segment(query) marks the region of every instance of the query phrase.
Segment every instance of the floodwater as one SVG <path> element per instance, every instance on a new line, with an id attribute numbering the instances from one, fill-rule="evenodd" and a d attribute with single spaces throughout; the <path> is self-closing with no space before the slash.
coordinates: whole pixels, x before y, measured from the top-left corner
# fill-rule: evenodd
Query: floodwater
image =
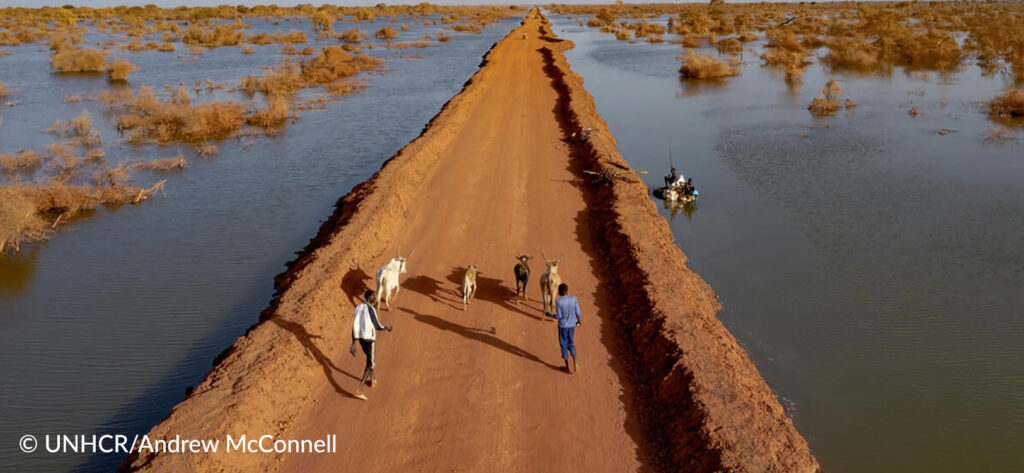
<path id="1" fill-rule="evenodd" d="M 620 150 L 653 189 L 667 172 L 669 148 L 678 171 L 693 179 L 701 194 L 696 209 L 663 212 L 693 269 L 711 284 L 724 305 L 719 317 L 741 341 L 810 444 L 825 470 L 834 473 L 942 473 L 1024 471 L 1024 187 L 1024 145 L 986 145 L 978 134 L 992 127 L 979 104 L 1012 83 L 1001 77 L 986 78 L 971 64 L 949 76 L 894 73 L 889 76 L 833 75 L 859 107 L 815 120 L 805 108 L 830 76 L 817 62 L 806 69 L 801 87 L 791 93 L 780 74 L 762 66 L 755 54 L 745 51 L 742 75 L 719 83 L 683 84 L 677 79 L 679 44 L 628 43 L 578 24 L 578 19 L 552 16 L 555 32 L 577 44 L 567 55 L 617 140 Z M 915 118 L 906 113 L 915 104 L 920 112 Z"/>
<path id="2" fill-rule="evenodd" d="M 143 183 L 167 178 L 166 195 L 137 206 L 103 209 L 64 228 L 54 240 L 28 247 L 16 256 L 0 257 L 0 469 L 19 472 L 112 471 L 125 456 L 121 454 L 80 455 L 19 452 L 17 439 L 26 434 L 143 434 L 184 397 L 186 388 L 199 382 L 215 357 L 256 321 L 273 294 L 272 279 L 316 231 L 322 218 L 331 214 L 335 200 L 377 170 L 386 159 L 418 134 L 426 123 L 475 71 L 487 49 L 518 23 L 510 17 L 475 35 L 448 31 L 453 40 L 423 49 L 365 49 L 367 53 L 383 58 L 387 72 L 362 76 L 370 87 L 319 110 L 303 112 L 276 137 L 221 142 L 218 156 L 190 159 L 187 171 L 157 176 L 139 175 Z M 86 108 L 102 132 L 108 160 L 168 157 L 178 154 L 178 148 L 118 146 L 112 120 L 96 102 L 65 103 L 62 98 L 76 94 L 86 96 L 109 88 L 104 75 L 58 75 L 50 72 L 46 45 L 34 44 L 4 48 L 14 54 L 0 59 L 0 80 L 20 91 L 8 98 L 17 106 L 0 110 L 0 152 L 12 152 L 22 147 L 42 151 L 54 138 L 44 131 L 56 120 L 73 118 Z M 259 75 L 261 66 L 277 62 L 281 45 L 254 46 L 255 55 L 241 55 L 238 47 L 209 49 L 194 62 L 178 59 L 187 52 L 179 42 L 177 53 L 116 52 L 142 68 L 130 76 L 131 87 L 175 85 L 207 78 L 234 86 L 243 75 Z M 278 27 L 257 18 L 248 32 L 305 30 L 311 42 L 296 47 L 319 46 L 306 20 L 282 21 Z M 411 41 L 441 31 L 441 26 L 414 25 L 395 41 Z M 391 24 L 379 19 L 376 24 L 335 24 L 337 32 L 357 25 L 367 33 Z M 212 93 L 212 98 L 232 96 L 223 90 Z"/>

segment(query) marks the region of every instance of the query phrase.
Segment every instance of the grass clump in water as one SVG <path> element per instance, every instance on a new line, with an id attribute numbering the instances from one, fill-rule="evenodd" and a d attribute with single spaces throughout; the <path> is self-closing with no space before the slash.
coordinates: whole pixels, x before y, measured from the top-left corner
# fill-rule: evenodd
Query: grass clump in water
<path id="1" fill-rule="evenodd" d="M 1017 119 L 1024 118 L 1024 90 L 1016 88 L 1010 88 L 1001 93 L 987 103 L 988 113 L 990 117 L 998 119 Z"/>
<path id="2" fill-rule="evenodd" d="M 814 115 L 819 116 L 827 116 L 836 112 L 840 107 L 840 102 L 839 97 L 843 92 L 838 83 L 835 79 L 831 79 L 821 88 L 821 95 L 813 99 L 811 104 L 808 106 L 808 110 Z M 847 99 L 848 109 L 857 106 L 852 100 Z"/>
<path id="3" fill-rule="evenodd" d="M 40 154 L 33 151 L 22 150 L 15 154 L 0 154 L 0 173 L 5 174 L 23 173 L 27 174 L 32 172 L 42 164 L 42 160 Z"/>
<path id="4" fill-rule="evenodd" d="M 139 69 L 139 67 L 122 58 L 109 63 L 107 71 L 109 80 L 114 81 L 125 81 L 133 71 Z"/>
<path id="5" fill-rule="evenodd" d="M 102 51 L 93 49 L 81 49 L 70 47 L 61 49 L 51 54 L 51 68 L 55 69 L 61 72 L 104 72 L 107 68 L 106 53 Z"/>
<path id="6" fill-rule="evenodd" d="M 681 58 L 683 60 L 683 64 L 679 70 L 681 79 L 703 80 L 724 78 L 738 75 L 739 70 L 723 61 L 719 60 L 708 54 L 699 54 L 689 49 Z"/>

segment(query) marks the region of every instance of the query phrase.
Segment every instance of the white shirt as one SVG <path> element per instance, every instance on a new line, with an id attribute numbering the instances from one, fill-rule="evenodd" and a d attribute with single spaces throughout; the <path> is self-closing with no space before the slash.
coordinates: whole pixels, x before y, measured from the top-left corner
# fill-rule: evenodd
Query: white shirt
<path id="1" fill-rule="evenodd" d="M 381 325 L 377 317 L 376 310 L 368 303 L 363 302 L 356 307 L 354 319 L 352 335 L 353 339 L 368 340 L 375 340 L 375 331 L 385 329 Z"/>

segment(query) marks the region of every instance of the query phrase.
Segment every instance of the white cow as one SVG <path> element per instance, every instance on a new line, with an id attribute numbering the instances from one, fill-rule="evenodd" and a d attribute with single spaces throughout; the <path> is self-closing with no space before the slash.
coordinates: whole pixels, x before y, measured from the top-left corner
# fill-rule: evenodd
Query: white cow
<path id="1" fill-rule="evenodd" d="M 406 263 L 407 258 L 411 256 L 412 252 L 405 257 L 396 256 L 377 271 L 376 276 L 377 290 L 376 303 L 376 307 L 379 312 L 382 299 L 385 306 L 385 310 L 390 310 L 391 300 L 397 301 L 397 295 L 400 289 L 399 280 L 399 275 L 407 272 Z"/>

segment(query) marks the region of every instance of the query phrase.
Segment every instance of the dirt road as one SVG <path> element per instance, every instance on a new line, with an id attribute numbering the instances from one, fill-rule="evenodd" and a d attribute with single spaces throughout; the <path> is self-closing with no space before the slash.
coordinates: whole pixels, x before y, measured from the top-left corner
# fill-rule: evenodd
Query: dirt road
<path id="1" fill-rule="evenodd" d="M 278 294 L 257 325 L 219 358 L 203 383 L 149 434 L 157 438 L 204 438 L 270 434 L 283 439 L 315 439 L 337 435 L 336 454 L 140 454 L 129 457 L 121 468 L 132 471 L 609 471 L 815 471 L 816 462 L 744 352 L 713 316 L 719 305 L 707 285 L 683 265 L 685 261 L 638 180 L 605 186 L 617 201 L 594 211 L 595 189 L 581 170 L 625 167 L 582 84 L 566 82 L 567 68 L 554 35 L 537 33 L 544 19 L 531 13 L 522 26 L 494 46 L 477 74 L 416 139 L 389 161 L 379 173 L 340 200 L 336 213 L 278 282 Z M 375 271 L 397 251 L 413 251 L 395 308 L 380 315 L 395 332 L 377 334 L 377 386 L 367 390 L 368 402 L 353 397 L 365 361 L 348 353 L 353 307 Z M 581 369 L 576 375 L 562 371 L 555 322 L 542 318 L 538 280 L 544 269 L 542 253 L 561 260 L 559 273 L 580 301 L 584 325 L 576 333 Z M 516 303 L 512 269 L 516 250 L 534 255 L 528 301 Z M 463 312 L 459 289 L 464 268 L 471 263 L 479 266 L 477 299 Z M 595 127 L 592 144 L 569 146 L 562 139 L 585 119 Z M 633 310 L 628 318 L 620 308 L 627 299 Z M 638 389 L 635 380 L 651 380 Z"/>
<path id="2" fill-rule="evenodd" d="M 337 471 L 338 464 L 350 471 L 636 471 L 639 464 L 637 442 L 629 435 L 619 368 L 602 339 L 604 318 L 611 313 L 599 292 L 586 226 L 579 225 L 585 206 L 553 109 L 557 96 L 543 70 L 542 41 L 528 24 L 528 39 L 514 41 L 498 63 L 488 88 L 443 156 L 398 244 L 405 251 L 415 248 L 396 309 L 380 316 L 396 330 L 379 336 L 378 347 L 380 386 L 368 391 L 369 403 L 348 396 L 358 383 L 354 376 L 336 373 L 341 394 L 325 381 L 316 386 L 319 407 L 297 422 L 296 438 L 314 438 L 337 432 L 339 451 L 336 455 L 295 455 L 282 462 L 281 471 Z M 578 296 L 585 324 L 577 331 L 581 370 L 576 376 L 562 372 L 555 322 L 542 319 L 538 278 L 543 270 L 542 250 L 551 258 L 561 258 L 560 275 Z M 514 303 L 513 251 L 534 255 L 528 303 Z M 459 285 L 467 264 L 479 266 L 477 299 L 463 313 Z M 325 354 L 351 375 L 361 375 L 363 359 L 349 357 L 346 346 L 324 347 Z"/>

